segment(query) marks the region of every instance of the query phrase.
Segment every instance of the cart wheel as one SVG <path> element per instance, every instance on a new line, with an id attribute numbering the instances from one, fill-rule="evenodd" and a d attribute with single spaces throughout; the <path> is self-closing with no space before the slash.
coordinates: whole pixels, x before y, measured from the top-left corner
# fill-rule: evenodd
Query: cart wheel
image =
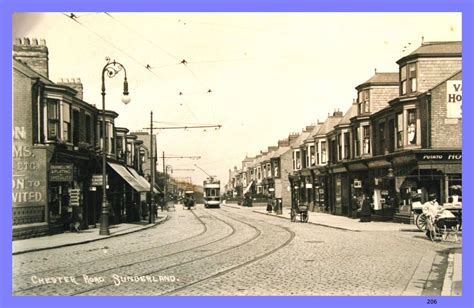
<path id="1" fill-rule="evenodd" d="M 423 214 L 418 214 L 416 218 L 415 223 L 419 230 L 423 231 L 426 230 L 426 219 L 427 219 L 425 215 Z"/>
<path id="2" fill-rule="evenodd" d="M 294 211 L 295 210 L 291 210 L 290 216 L 291 218 L 291 222 L 295 222 L 296 220 L 296 215 Z"/>
<path id="3" fill-rule="evenodd" d="M 307 223 L 309 219 L 309 215 L 307 212 L 304 216 L 304 222 Z"/>
<path id="4" fill-rule="evenodd" d="M 448 237 L 448 233 L 451 231 L 448 231 L 446 225 L 444 225 L 442 231 L 442 240 L 445 241 L 446 241 Z"/>

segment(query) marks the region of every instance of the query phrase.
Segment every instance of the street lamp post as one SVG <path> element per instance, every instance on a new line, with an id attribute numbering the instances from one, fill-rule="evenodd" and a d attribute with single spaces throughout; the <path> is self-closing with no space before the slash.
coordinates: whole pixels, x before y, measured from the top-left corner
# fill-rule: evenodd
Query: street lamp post
<path id="1" fill-rule="evenodd" d="M 122 102 L 127 105 L 130 101 L 126 71 L 123 65 L 115 61 L 116 60 L 111 61 L 109 57 L 105 57 L 107 62 L 102 71 L 102 86 L 101 90 L 102 100 L 102 136 L 103 140 L 102 159 L 102 202 L 101 211 L 100 228 L 99 235 L 110 235 L 109 226 L 109 209 L 107 201 L 106 188 L 107 183 L 106 162 L 106 158 L 108 149 L 107 144 L 105 112 L 105 77 L 106 73 L 109 78 L 113 78 L 115 76 L 121 71 L 123 70 L 125 75 L 124 80 Z"/>

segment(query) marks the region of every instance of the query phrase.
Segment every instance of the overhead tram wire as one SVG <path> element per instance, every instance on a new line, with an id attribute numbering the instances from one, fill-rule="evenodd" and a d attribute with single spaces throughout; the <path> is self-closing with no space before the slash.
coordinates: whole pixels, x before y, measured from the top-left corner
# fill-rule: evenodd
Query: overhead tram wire
<path id="1" fill-rule="evenodd" d="M 161 81 L 161 79 L 158 74 L 157 74 L 149 69 L 147 69 L 147 64 L 142 63 L 134 57 L 124 51 L 109 40 L 91 29 L 76 19 L 78 18 L 75 14 L 71 13 L 69 15 L 65 13 L 61 13 L 65 16 L 70 20 L 74 21 L 75 22 L 87 30 L 95 35 L 99 38 L 107 43 L 127 57 L 134 61 L 136 63 L 141 67 L 152 74 L 157 78 Z"/>
<path id="2" fill-rule="evenodd" d="M 124 23 L 125 22 L 120 21 L 109 13 L 108 12 L 104 12 L 104 14 L 105 14 L 125 28 L 139 36 L 139 37 L 143 39 L 166 54 L 170 57 L 176 60 L 179 60 L 179 58 L 163 48 L 159 46 L 154 42 L 146 37 L 136 30 L 129 26 Z"/>

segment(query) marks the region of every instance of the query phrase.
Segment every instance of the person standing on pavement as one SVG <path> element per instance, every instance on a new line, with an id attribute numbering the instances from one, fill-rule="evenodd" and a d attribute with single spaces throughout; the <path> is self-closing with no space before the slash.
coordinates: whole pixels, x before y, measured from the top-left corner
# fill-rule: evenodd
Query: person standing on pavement
<path id="1" fill-rule="evenodd" d="M 362 201 L 360 215 L 360 222 L 370 222 L 371 220 L 371 206 L 369 197 L 365 192 L 362 196 Z"/>

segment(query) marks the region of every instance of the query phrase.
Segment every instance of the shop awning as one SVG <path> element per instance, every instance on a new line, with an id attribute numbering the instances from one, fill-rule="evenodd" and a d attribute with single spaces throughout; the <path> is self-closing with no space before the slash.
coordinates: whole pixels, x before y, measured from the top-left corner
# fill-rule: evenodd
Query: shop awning
<path id="1" fill-rule="evenodd" d="M 355 163 L 348 163 L 347 165 L 347 169 L 350 171 L 363 171 L 368 169 L 368 166 L 366 164 L 359 162 Z"/>
<path id="2" fill-rule="evenodd" d="M 245 195 L 250 189 L 253 183 L 253 182 L 252 180 L 248 186 L 247 186 L 243 192 L 243 195 Z"/>
<path id="3" fill-rule="evenodd" d="M 125 166 L 115 163 L 108 162 L 108 165 L 128 183 L 132 188 L 138 192 L 144 192 L 149 190 L 149 186 L 148 188 L 139 183 L 137 179 L 129 172 Z"/>
<path id="4" fill-rule="evenodd" d="M 144 176 L 139 175 L 137 171 L 135 169 L 128 167 L 127 168 L 137 180 L 143 187 L 148 187 L 148 192 L 151 184 L 143 177 Z M 154 193 L 158 193 L 157 189 L 154 186 Z"/>
<path id="5" fill-rule="evenodd" d="M 391 167 L 391 163 L 386 160 L 374 160 L 376 161 L 371 161 L 367 162 L 367 164 L 370 169 L 383 168 L 387 168 Z"/>

